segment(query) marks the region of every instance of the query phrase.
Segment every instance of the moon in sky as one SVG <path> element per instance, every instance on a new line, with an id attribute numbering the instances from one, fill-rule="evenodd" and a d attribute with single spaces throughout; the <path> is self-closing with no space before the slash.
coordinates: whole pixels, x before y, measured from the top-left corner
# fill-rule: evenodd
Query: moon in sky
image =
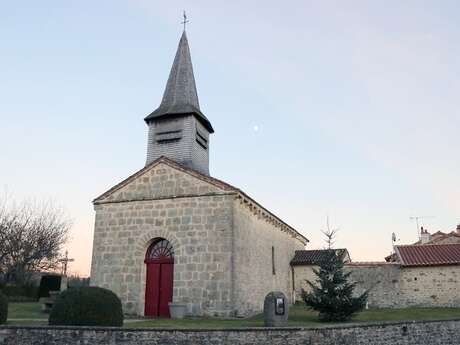
<path id="1" fill-rule="evenodd" d="M 259 126 L 258 125 L 254 125 L 253 128 L 253 129 L 255 132 L 259 131 Z"/>

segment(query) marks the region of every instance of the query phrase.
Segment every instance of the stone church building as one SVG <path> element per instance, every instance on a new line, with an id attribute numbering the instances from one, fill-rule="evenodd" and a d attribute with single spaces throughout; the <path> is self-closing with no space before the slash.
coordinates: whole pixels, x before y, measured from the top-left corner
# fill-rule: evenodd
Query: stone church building
<path id="1" fill-rule="evenodd" d="M 200 109 L 186 34 L 184 30 L 181 38 L 160 106 L 144 119 L 149 128 L 146 166 L 92 201 L 96 210 L 91 275 L 91 284 L 111 289 L 120 297 L 125 313 L 157 317 L 169 317 L 168 302 L 184 303 L 190 315 L 230 316 L 247 315 L 262 309 L 265 294 L 273 290 L 283 291 L 291 301 L 294 293 L 293 274 L 289 264 L 296 250 L 302 250 L 309 240 L 239 189 L 209 175 L 210 136 L 214 131 L 211 123 Z"/>

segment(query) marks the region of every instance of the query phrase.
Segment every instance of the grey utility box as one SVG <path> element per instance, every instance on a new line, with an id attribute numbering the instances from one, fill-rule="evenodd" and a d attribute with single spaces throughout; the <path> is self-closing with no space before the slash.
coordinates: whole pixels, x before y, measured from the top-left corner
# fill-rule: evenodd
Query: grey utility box
<path id="1" fill-rule="evenodd" d="M 265 297 L 264 304 L 264 325 L 267 327 L 280 327 L 287 326 L 288 318 L 288 303 L 285 295 L 281 292 L 271 292 Z"/>

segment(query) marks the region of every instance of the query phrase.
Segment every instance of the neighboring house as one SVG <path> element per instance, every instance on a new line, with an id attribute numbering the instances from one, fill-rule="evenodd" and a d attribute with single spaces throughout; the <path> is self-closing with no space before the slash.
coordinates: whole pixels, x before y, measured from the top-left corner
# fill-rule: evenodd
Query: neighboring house
<path id="1" fill-rule="evenodd" d="M 328 259 L 328 250 L 324 249 L 322 250 L 296 250 L 294 257 L 291 261 L 292 274 L 293 278 L 293 286 L 295 293 L 294 299 L 297 300 L 301 299 L 302 290 L 306 291 L 310 291 L 310 287 L 307 282 L 308 281 L 314 282 L 317 278 L 313 270 L 318 268 L 319 263 Z M 333 249 L 336 253 L 336 255 L 343 255 L 345 264 L 351 261 L 349 253 L 347 249 L 341 248 L 343 249 Z"/>
<path id="2" fill-rule="evenodd" d="M 303 235 L 237 188 L 210 176 L 209 169 L 210 136 L 214 131 L 210 122 L 200 110 L 187 38 L 183 32 L 160 106 L 144 119 L 149 128 L 146 165 L 141 169 L 97 198 L 93 202 L 96 211 L 91 274 L 91 285 L 105 287 L 115 292 L 121 299 L 125 313 L 157 317 L 169 317 L 168 302 L 186 304 L 189 315 L 230 316 L 246 315 L 262 310 L 265 296 L 271 291 L 282 291 L 292 300 L 292 278 L 289 264 L 296 250 L 305 248 L 308 241 Z"/>
<path id="3" fill-rule="evenodd" d="M 399 285 L 399 291 L 402 301 L 406 305 L 421 306 L 450 306 L 460 307 L 460 244 L 431 244 L 429 245 L 417 245 L 395 246 L 396 262 L 400 264 L 401 268 L 401 275 Z"/>
<path id="4" fill-rule="evenodd" d="M 392 300 L 395 307 L 415 306 L 426 307 L 435 307 L 439 306 L 450 307 L 460 307 L 460 244 L 434 244 L 402 245 L 394 247 L 395 253 L 386 258 L 392 265 L 399 265 L 399 272 L 397 276 L 392 275 L 393 285 L 392 289 L 393 293 Z"/>
<path id="5" fill-rule="evenodd" d="M 421 228 L 421 236 L 420 240 L 414 243 L 414 245 L 418 245 L 441 244 L 454 244 L 452 243 L 460 244 L 460 224 L 458 224 L 456 230 L 449 233 L 445 233 L 440 231 L 430 234 L 427 229 Z"/>
<path id="6" fill-rule="evenodd" d="M 368 303 L 369 307 L 382 308 L 400 308 L 412 306 L 423 307 L 460 307 L 460 244 L 433 244 L 429 245 L 415 245 L 395 246 L 395 252 L 391 262 L 346 262 L 345 269 L 351 272 L 350 278 L 357 283 L 355 292 L 359 294 L 368 289 L 369 293 Z M 306 280 L 315 280 L 315 276 L 312 270 L 321 258 L 321 251 L 298 251 L 291 263 L 293 274 L 297 300 L 299 300 L 301 290 L 306 288 Z"/>
<path id="7" fill-rule="evenodd" d="M 456 230 L 449 233 L 445 233 L 441 231 L 438 231 L 432 234 L 425 228 L 421 227 L 420 232 L 420 239 L 416 242 L 411 245 L 421 245 L 444 244 L 460 244 L 460 224 L 458 224 Z M 398 262 L 398 257 L 397 259 L 396 253 L 393 253 L 385 257 L 385 261 L 390 262 Z"/>

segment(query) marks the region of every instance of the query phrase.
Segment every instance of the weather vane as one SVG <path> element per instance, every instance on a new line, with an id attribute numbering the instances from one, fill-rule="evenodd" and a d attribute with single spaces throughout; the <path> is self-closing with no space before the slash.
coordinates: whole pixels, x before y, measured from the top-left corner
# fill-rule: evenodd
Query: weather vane
<path id="1" fill-rule="evenodd" d="M 184 32 L 186 29 L 186 25 L 189 21 L 187 19 L 186 13 L 184 9 L 183 16 L 183 21 L 180 23 L 184 25 Z"/>

